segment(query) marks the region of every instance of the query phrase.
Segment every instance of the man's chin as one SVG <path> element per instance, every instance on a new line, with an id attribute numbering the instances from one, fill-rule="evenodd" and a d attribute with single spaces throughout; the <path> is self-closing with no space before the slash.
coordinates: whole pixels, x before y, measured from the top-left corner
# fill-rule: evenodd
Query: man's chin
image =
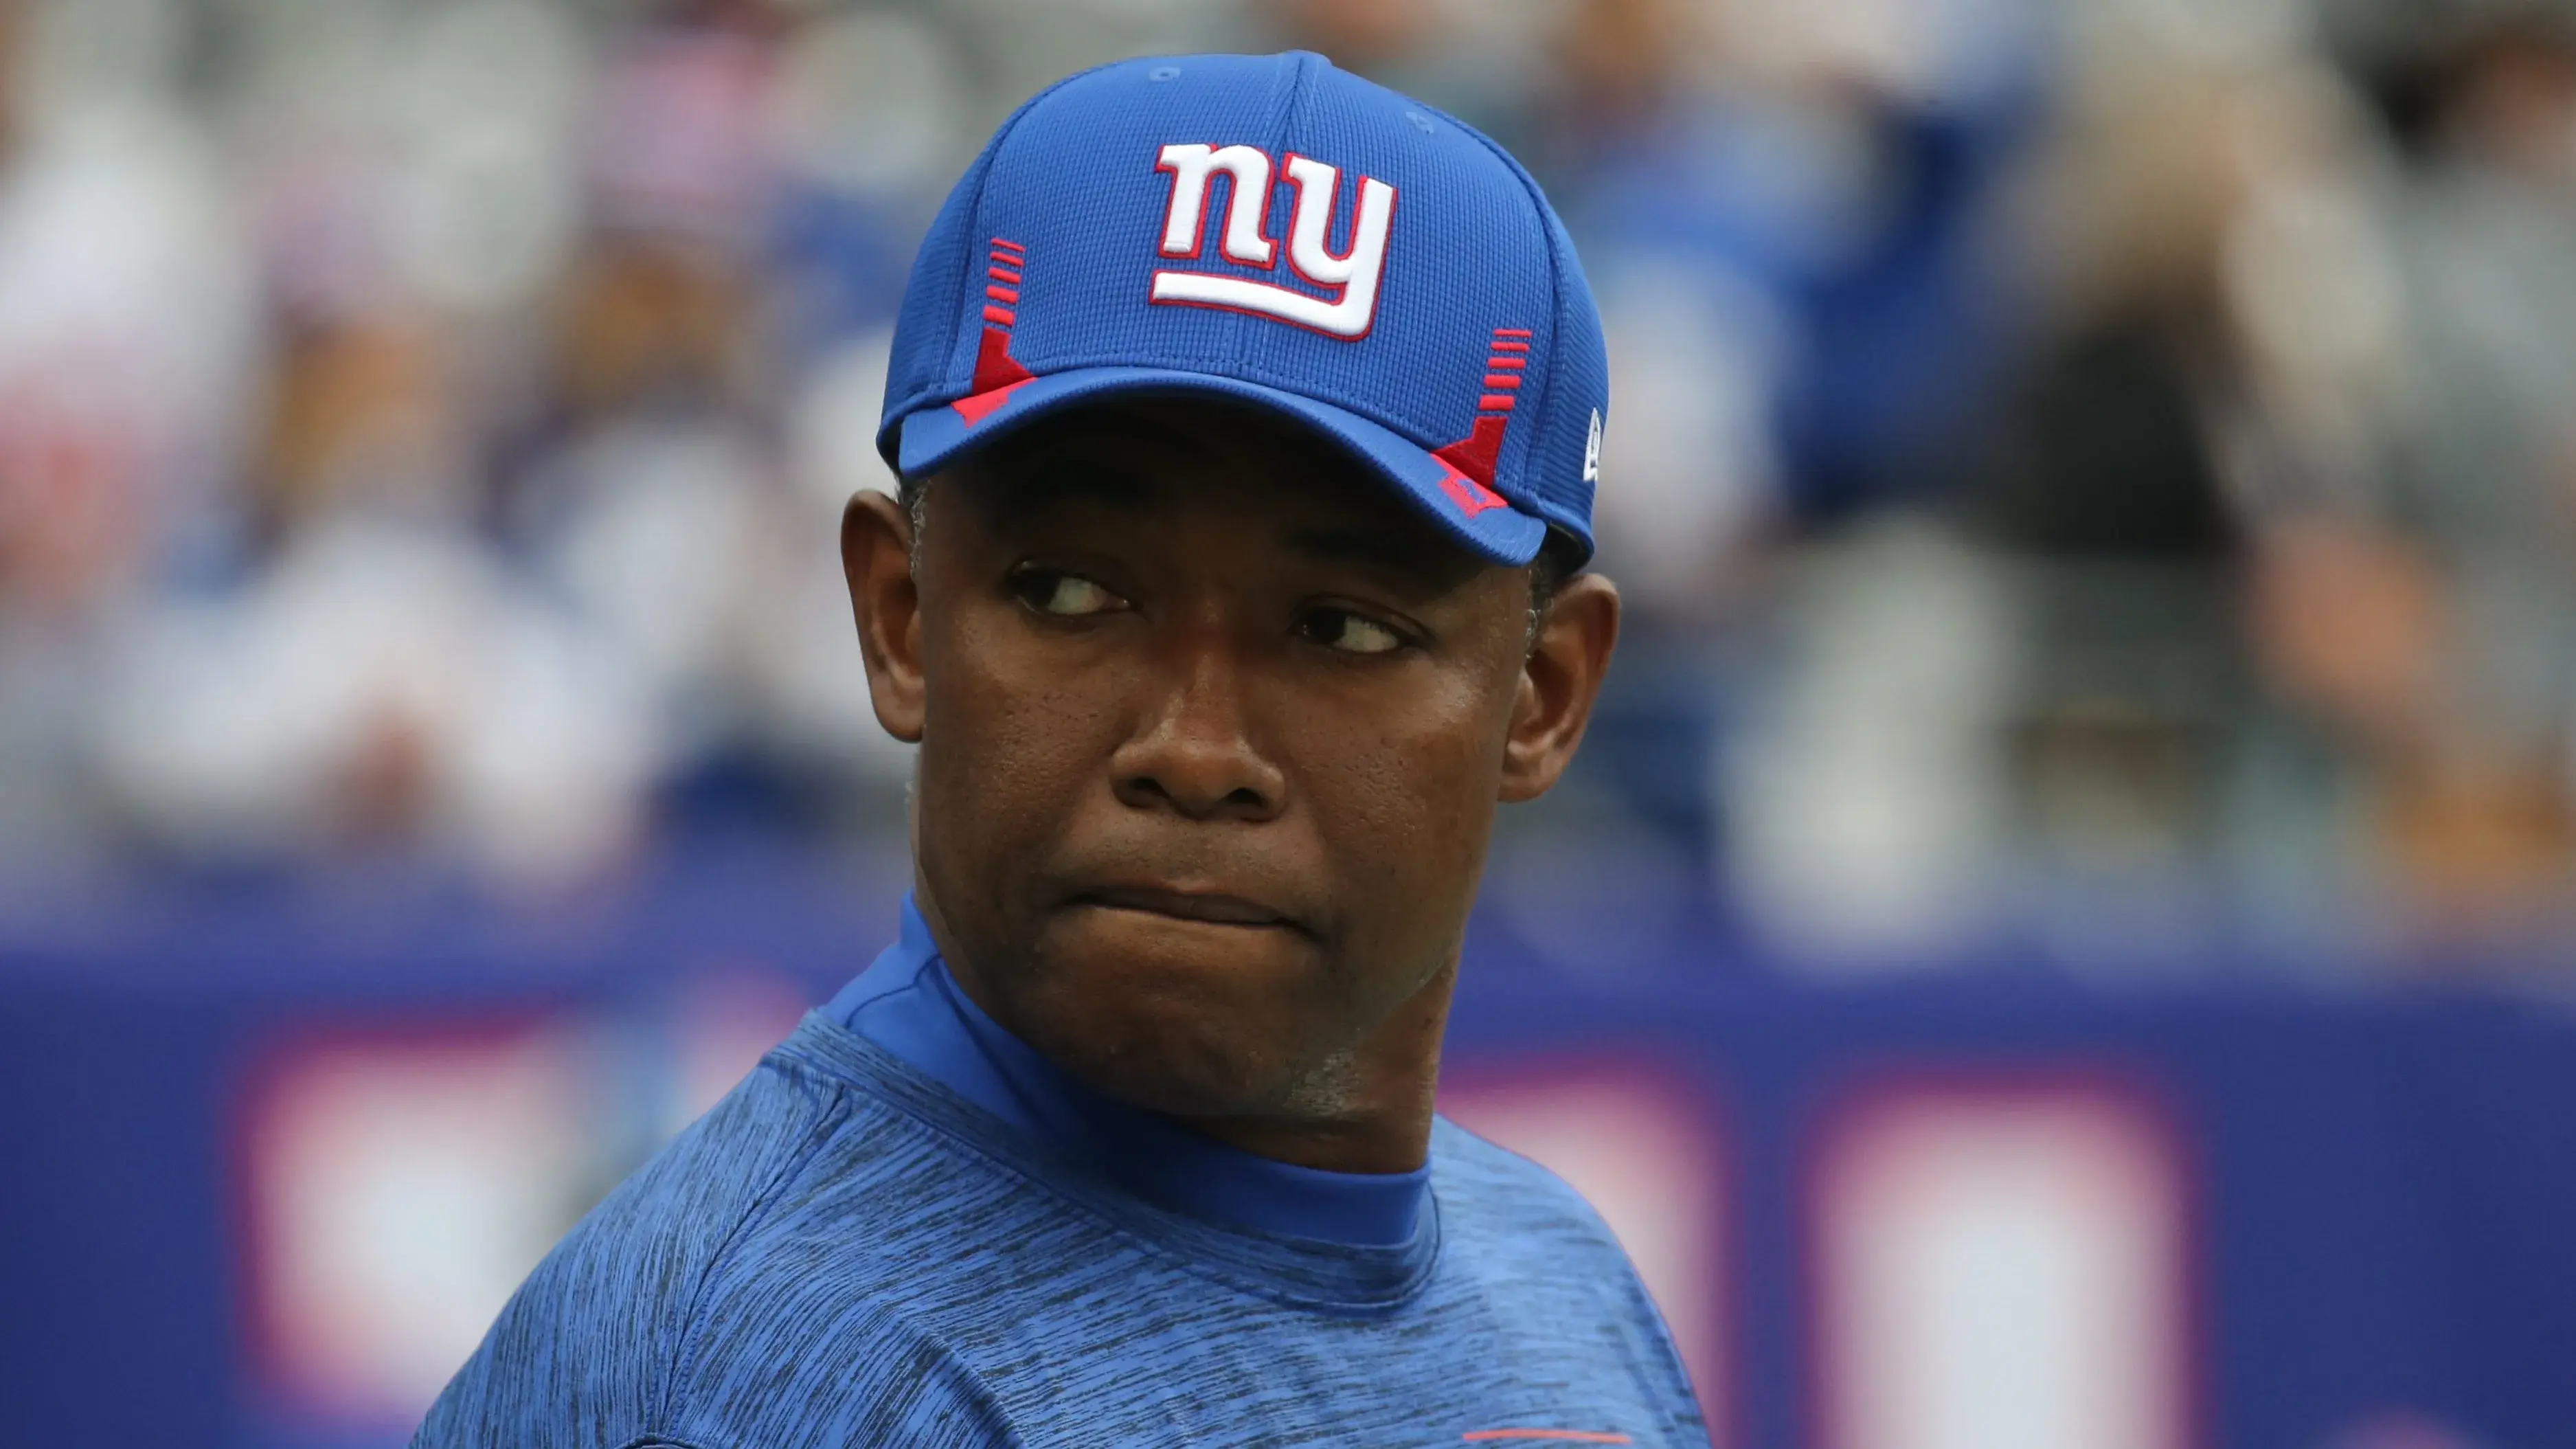
<path id="1" fill-rule="evenodd" d="M 1291 1098 L 1307 1064 L 1298 1049 L 1311 1033 L 1313 1000 L 1325 969 L 1313 940 L 1286 928 L 1221 925 L 1105 908 L 1076 908 L 1050 924 L 1036 996 L 1027 1003 L 1026 1022 L 1032 1044 L 1087 1086 L 1131 1105 L 1182 1118 L 1274 1112 Z"/>

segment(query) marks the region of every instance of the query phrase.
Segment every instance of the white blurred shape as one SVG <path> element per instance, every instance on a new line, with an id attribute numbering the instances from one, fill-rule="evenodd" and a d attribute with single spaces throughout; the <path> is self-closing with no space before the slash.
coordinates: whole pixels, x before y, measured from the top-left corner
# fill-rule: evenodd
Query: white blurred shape
<path id="1" fill-rule="evenodd" d="M 884 403 L 893 334 L 889 327 L 862 333 L 832 350 L 809 372 L 793 405 L 791 420 L 794 474 L 815 520 L 836 523 L 842 507 L 854 492 L 896 493 L 899 481 L 876 448 L 876 436 Z"/>
<path id="2" fill-rule="evenodd" d="M 575 879 L 609 862 L 642 831 L 643 793 L 660 763 L 649 726 L 650 705 L 629 674 L 580 633 L 549 615 L 533 612 L 484 640 L 477 717 L 460 735 L 445 769 L 448 822 L 485 866 L 508 880 L 544 883 Z"/>
<path id="3" fill-rule="evenodd" d="M 517 1285 L 567 1227 L 588 1186 L 578 1055 L 565 1038 L 531 1029 L 502 1035 L 371 1039 L 358 1036 L 285 1054 L 262 1079 L 245 1124 L 253 1278 L 261 1367 L 269 1387 L 303 1410 L 359 1424 L 413 1423 L 472 1350 Z"/>
<path id="4" fill-rule="evenodd" d="M 1802 81 L 1855 81 L 1913 104 L 1934 104 L 1992 85 L 2011 71 L 2014 51 L 2024 45 L 2043 10 L 2029 0 L 1726 0 L 1712 8 L 1728 63 L 1759 75 Z"/>
<path id="5" fill-rule="evenodd" d="M 890 737 L 877 725 L 839 558 L 838 527 L 843 508 L 855 492 L 895 493 L 899 481 L 874 446 L 893 337 L 889 328 L 856 336 L 827 354 L 808 375 L 790 417 L 795 505 L 762 605 L 766 622 L 756 631 L 753 655 L 774 725 L 799 749 L 820 757 L 839 759 L 882 780 L 908 779 L 914 748 Z"/>
<path id="6" fill-rule="evenodd" d="M 957 164 L 956 153 L 966 141 L 966 90 L 951 49 L 941 35 L 917 18 L 888 12 L 851 11 L 809 27 L 789 54 L 771 100 L 773 125 L 788 163 L 803 174 L 857 192 L 910 192 L 946 183 Z"/>
<path id="7" fill-rule="evenodd" d="M 239 599 L 172 605 L 140 622 L 129 636 L 97 742 L 104 772 L 137 822 L 182 845 L 324 846 L 347 826 L 348 789 L 373 749 L 392 739 L 418 749 L 425 798 L 413 826 L 510 879 L 545 883 L 603 865 L 638 829 L 642 789 L 661 760 L 645 697 L 621 662 L 510 581 L 472 540 L 440 528 L 353 517 L 308 533 L 258 586 Z"/>
<path id="8" fill-rule="evenodd" d="M 568 259 L 578 226 L 578 121 L 587 66 L 581 37 L 563 8 L 520 0 L 472 0 L 426 12 L 417 24 L 390 100 L 405 148 L 394 202 L 405 269 L 423 296 L 443 304 L 486 311 L 534 297 Z"/>
<path id="9" fill-rule="evenodd" d="M 1999 740 L 2015 647 L 2009 606 L 1980 558 L 1924 523 L 1894 518 L 1807 556 L 1796 584 L 1788 673 L 1722 766 L 1721 785 L 1739 825 L 1734 881 L 1759 919 L 1813 967 L 1892 966 L 1956 942 L 1987 906 L 2005 801 Z"/>
<path id="10" fill-rule="evenodd" d="M 1639 256 L 1603 269 L 1601 309 L 1616 395 L 1604 431 L 1596 511 L 1606 561 L 1642 601 L 1682 605 L 1710 594 L 1721 553 L 1775 503 L 1776 473 L 1768 416 L 1781 363 L 1783 325 L 1774 306 L 1749 287 L 1730 287 L 1714 267 Z"/>
<path id="11" fill-rule="evenodd" d="M 13 526 L 10 514 L 44 528 L 98 513 L 101 527 L 129 530 L 136 561 L 148 561 L 158 543 L 205 525 L 250 401 L 259 337 L 247 255 L 210 159 L 177 119 L 146 107 L 77 109 L 40 117 L 0 184 L 0 530 Z"/>
<path id="12" fill-rule="evenodd" d="M 2194 1442 L 2188 1186 L 2173 1138 L 2155 1115 L 2117 1093 L 2078 1086 L 1947 1091 L 1894 1089 L 1846 1117 L 1825 1148 L 1816 1213 L 1825 1444 L 1828 1449 L 2181 1449 Z"/>
<path id="13" fill-rule="evenodd" d="M 2106 0 L 2092 5 L 2068 7 L 2068 19 L 2082 31 L 2088 49 L 2123 52 L 2113 59 L 2169 66 L 2194 63 L 2239 64 L 2276 57 L 2294 48 L 2312 33 L 2318 8 L 2311 0 Z"/>
<path id="14" fill-rule="evenodd" d="M 1020 0 L 946 0 L 942 16 L 958 33 L 973 37 L 977 65 L 989 111 L 976 119 L 985 127 L 999 122 L 1007 106 L 1078 69 L 1138 55 L 1177 54 L 1224 48 L 1228 37 L 1238 35 L 1244 8 L 1231 0 L 1050 0 L 1043 5 Z"/>
<path id="15" fill-rule="evenodd" d="M 765 584 L 762 544 L 777 498 L 748 442 L 725 427 L 631 423 L 610 428 L 582 446 L 571 462 L 570 507 L 549 561 L 549 572 L 589 622 L 633 659 L 661 697 L 677 699 L 727 673 L 749 622 L 745 612 Z"/>

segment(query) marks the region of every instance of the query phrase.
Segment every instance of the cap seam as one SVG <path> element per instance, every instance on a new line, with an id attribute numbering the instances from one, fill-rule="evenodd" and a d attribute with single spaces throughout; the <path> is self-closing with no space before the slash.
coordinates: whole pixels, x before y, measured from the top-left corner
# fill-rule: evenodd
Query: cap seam
<path id="1" fill-rule="evenodd" d="M 1434 105 L 1424 108 L 1455 127 L 1463 137 L 1473 137 L 1520 185 L 1520 192 L 1530 203 L 1530 219 L 1538 223 L 1538 242 L 1548 255 L 1548 375 L 1538 386 L 1538 399 L 1532 414 L 1546 419 L 1548 404 L 1556 395 L 1556 376 L 1565 362 L 1556 349 L 1557 333 L 1564 333 L 1564 308 L 1566 304 L 1566 275 L 1556 259 L 1556 236 L 1548 225 L 1548 196 L 1538 188 L 1538 181 L 1494 138 Z M 1530 424 L 1530 440 L 1522 448 L 1522 474 L 1528 474 L 1528 460 L 1538 455 L 1538 437 L 1547 423 Z M 1538 498 L 1538 487 L 1527 485 L 1532 499 Z"/>
<path id="2" fill-rule="evenodd" d="M 973 222 L 972 231 L 990 231 L 982 212 L 993 172 L 1000 165 L 1003 152 L 1027 115 L 1054 93 L 1077 80 L 1126 62 L 1108 62 L 1064 77 L 1035 94 L 1008 119 L 994 137 L 991 159 L 977 181 L 975 196 L 968 213 Z M 978 258 L 983 255 L 983 244 L 971 234 L 957 261 L 961 305 L 952 308 L 948 366 L 952 375 L 957 365 L 956 356 L 969 313 L 962 300 L 975 292 L 968 286 Z M 953 375 L 948 385 L 955 386 Z"/>
<path id="3" fill-rule="evenodd" d="M 1559 347 L 1564 300 L 1563 279 L 1554 231 L 1549 224 L 1550 208 L 1536 182 L 1510 153 L 1481 131 L 1443 112 L 1438 113 L 1494 155 L 1521 186 L 1533 209 L 1533 217 L 1538 227 L 1549 270 L 1548 307 L 1547 369 L 1533 411 L 1537 419 L 1549 417 L 1549 405 L 1556 389 L 1563 362 Z M 1523 448 L 1523 473 L 1529 473 L 1528 460 L 1541 456 L 1540 445 L 1546 424 L 1542 421 L 1533 423 L 1528 441 Z M 1534 500 L 1542 497 L 1534 481 L 1523 486 Z"/>
<path id="4" fill-rule="evenodd" d="M 1307 92 L 1311 64 L 1320 58 L 1305 52 L 1291 52 L 1292 64 L 1290 69 L 1285 103 L 1270 139 L 1269 154 L 1275 163 L 1286 151 L 1289 138 L 1294 128 L 1300 105 Z M 1254 334 L 1246 317 L 1232 317 L 1231 354 L 1236 366 L 1249 366 L 1254 346 Z M 1274 195 L 1264 197 L 1260 213 L 1265 219 L 1269 216 L 1276 189 L 1283 177 L 1274 171 L 1267 185 Z M 1275 243 L 1284 250 L 1289 243 L 1285 231 Z"/>

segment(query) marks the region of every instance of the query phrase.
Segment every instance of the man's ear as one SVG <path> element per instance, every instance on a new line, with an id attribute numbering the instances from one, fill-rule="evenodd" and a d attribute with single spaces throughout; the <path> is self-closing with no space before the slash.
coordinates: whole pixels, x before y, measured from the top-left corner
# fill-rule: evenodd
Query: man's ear
<path id="1" fill-rule="evenodd" d="M 1553 786 L 1577 750 L 1614 650 L 1620 618 L 1620 601 L 1615 585 L 1599 574 L 1581 574 L 1564 582 L 1542 616 L 1523 668 L 1506 743 L 1500 798 L 1509 804 L 1534 799 Z"/>
<path id="2" fill-rule="evenodd" d="M 918 590 L 912 572 L 912 520 L 897 499 L 873 490 L 855 493 L 846 505 L 840 531 L 844 569 L 876 717 L 889 734 L 907 743 L 918 743 L 922 736 L 925 707 L 921 664 L 922 638 Z"/>

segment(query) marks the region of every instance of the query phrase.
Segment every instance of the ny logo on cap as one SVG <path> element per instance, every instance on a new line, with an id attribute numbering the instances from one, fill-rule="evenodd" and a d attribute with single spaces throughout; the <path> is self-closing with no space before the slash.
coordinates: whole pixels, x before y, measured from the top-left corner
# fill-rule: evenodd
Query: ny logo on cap
<path id="1" fill-rule="evenodd" d="M 1297 189 L 1285 251 L 1297 276 L 1333 293 L 1329 298 L 1246 278 L 1191 271 L 1156 270 L 1149 295 L 1152 303 L 1208 307 L 1262 315 L 1345 340 L 1359 340 L 1370 332 L 1396 195 L 1394 186 L 1361 176 L 1346 252 L 1336 257 L 1328 248 L 1327 237 L 1338 194 L 1339 169 L 1324 162 L 1290 153 L 1278 170 Z M 1159 253 L 1168 258 L 1199 258 L 1211 179 L 1222 172 L 1230 181 L 1230 195 L 1219 249 L 1224 258 L 1247 266 L 1276 269 L 1279 247 L 1267 233 L 1267 214 L 1274 181 L 1271 157 L 1253 146 L 1175 143 L 1161 147 L 1155 168 L 1173 177 Z"/>

